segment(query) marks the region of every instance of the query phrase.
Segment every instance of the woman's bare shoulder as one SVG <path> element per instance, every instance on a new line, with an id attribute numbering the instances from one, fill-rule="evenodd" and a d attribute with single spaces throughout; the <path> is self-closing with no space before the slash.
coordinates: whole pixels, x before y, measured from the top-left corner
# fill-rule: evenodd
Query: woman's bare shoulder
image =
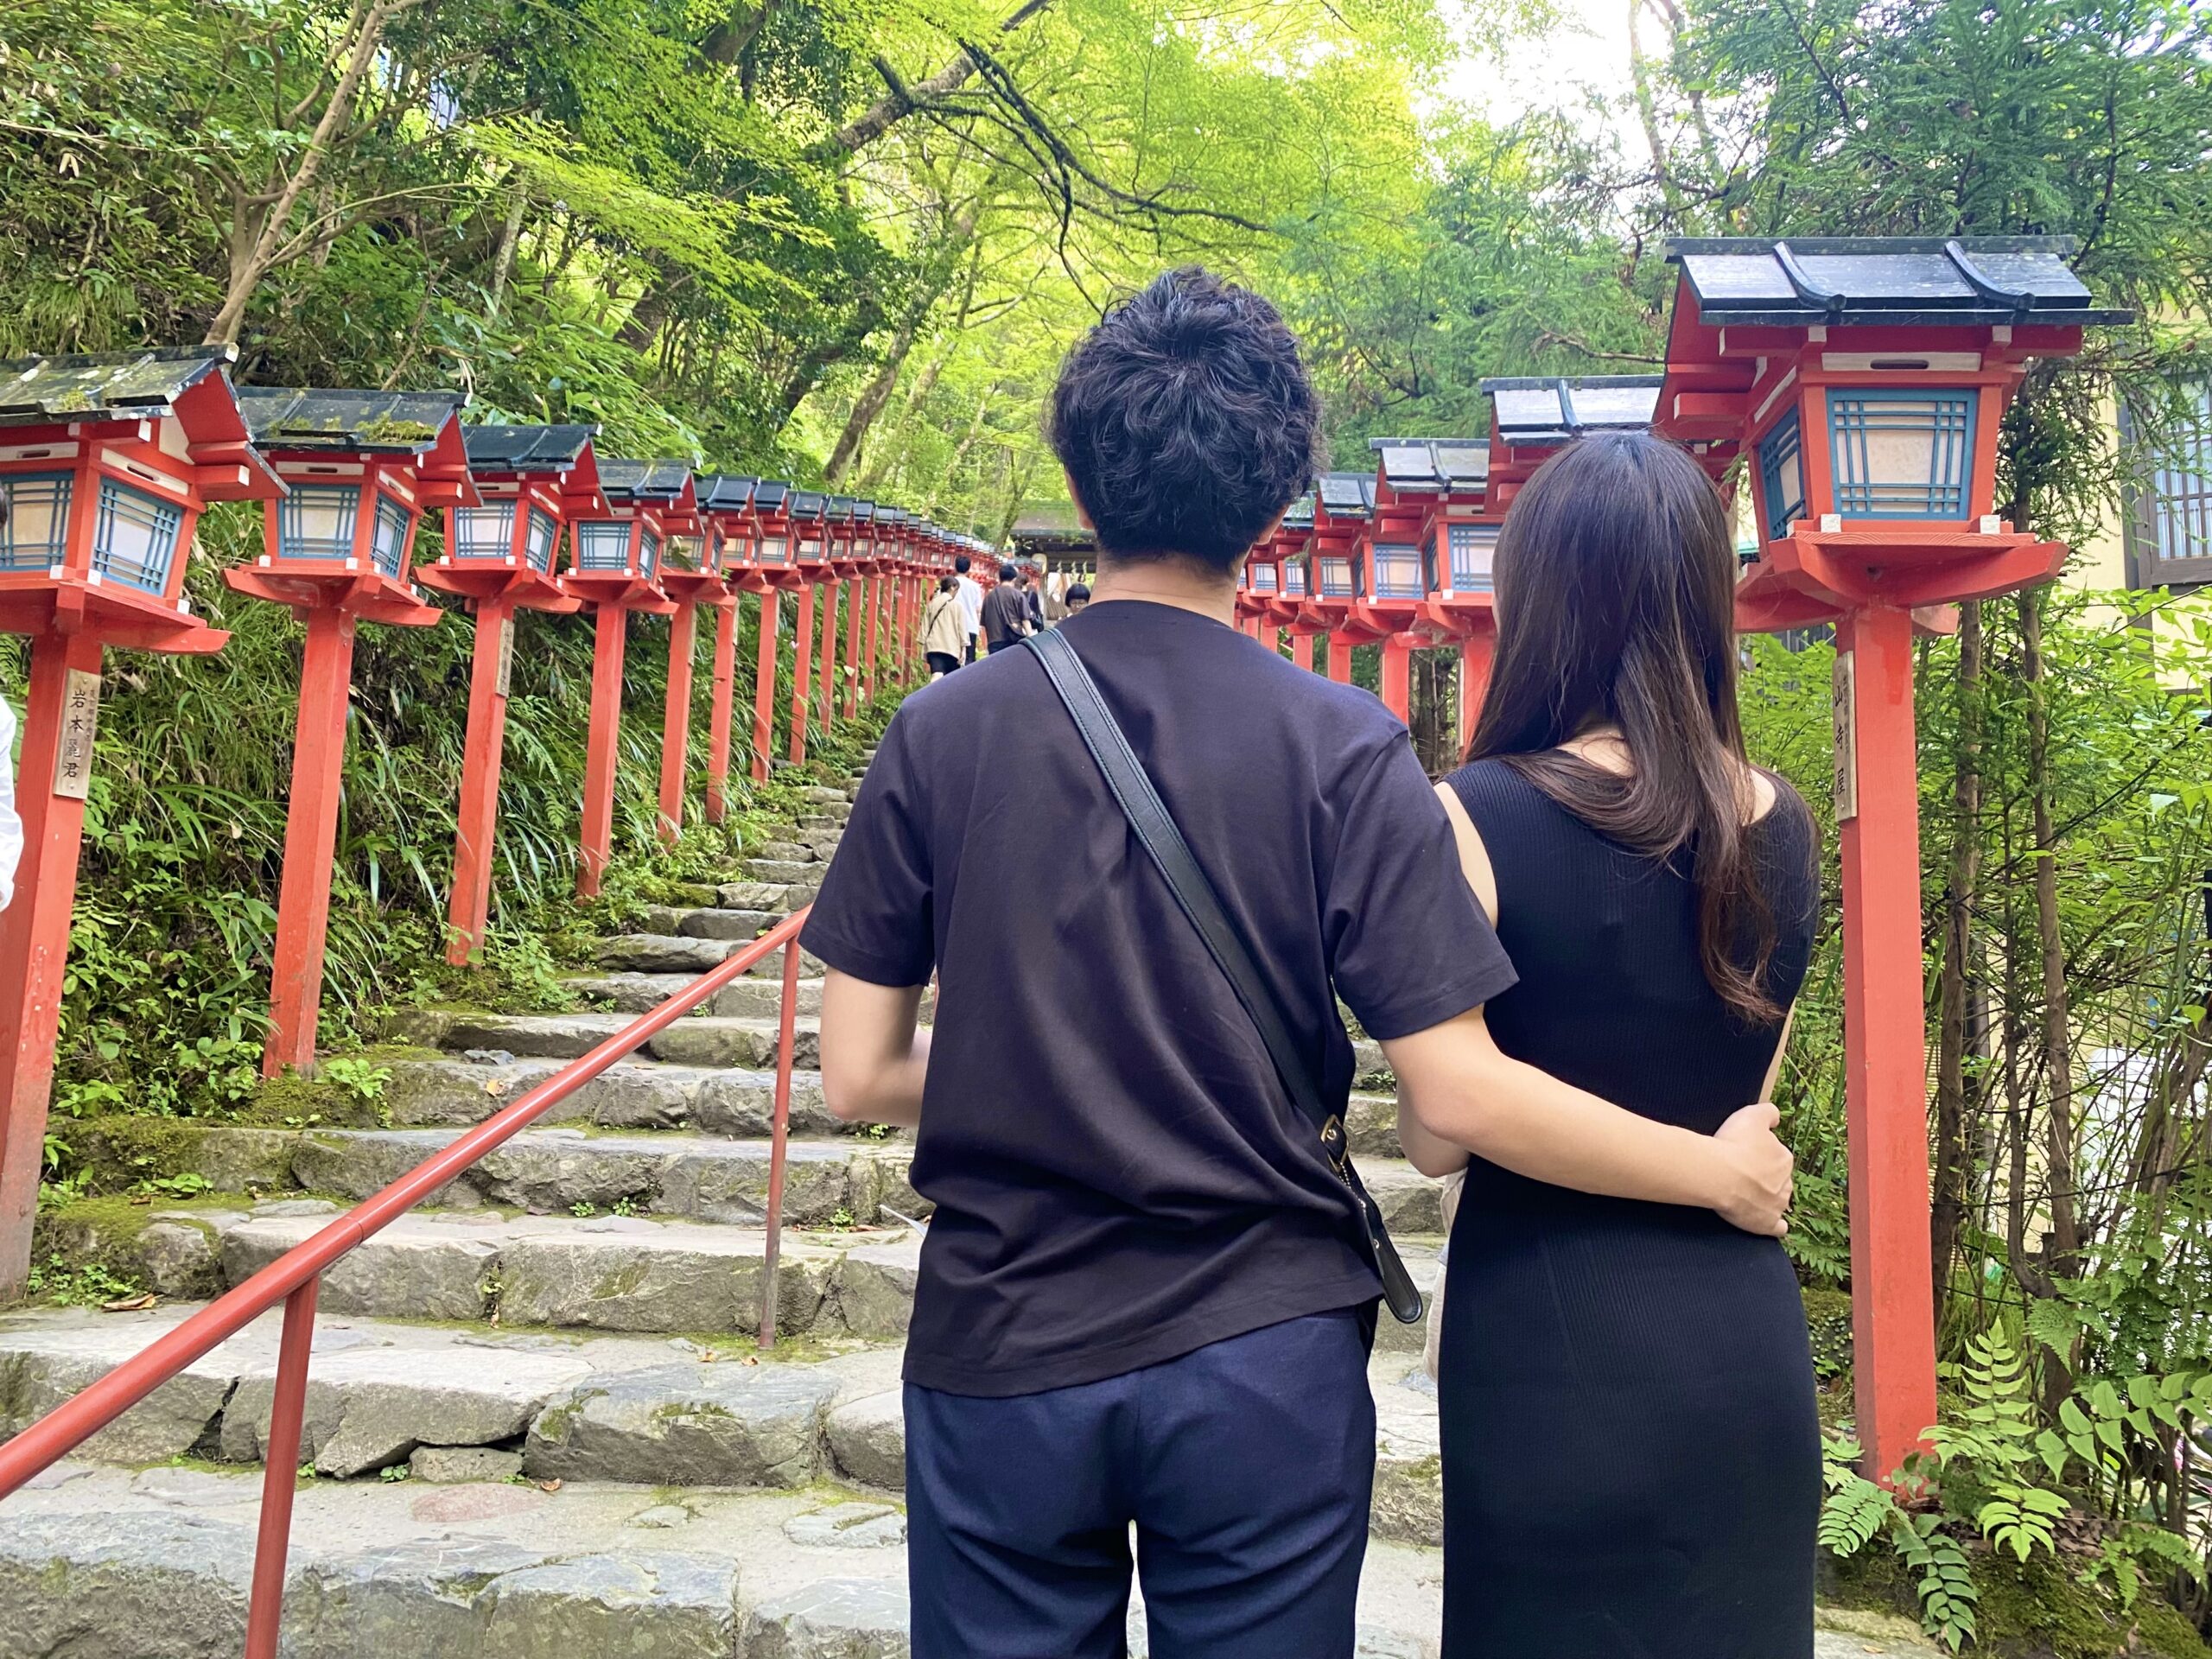
<path id="1" fill-rule="evenodd" d="M 1436 792 L 1451 823 L 1463 875 L 1493 926 L 1497 924 L 1499 909 L 1497 880 L 1481 834 L 1448 779 L 1435 785 Z"/>

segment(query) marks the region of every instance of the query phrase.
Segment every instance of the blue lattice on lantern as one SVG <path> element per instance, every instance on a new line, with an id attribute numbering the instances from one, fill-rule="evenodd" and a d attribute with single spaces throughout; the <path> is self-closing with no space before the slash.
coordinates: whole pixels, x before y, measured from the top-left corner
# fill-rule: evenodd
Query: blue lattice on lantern
<path id="1" fill-rule="evenodd" d="M 1360 596 L 1359 563 L 1347 556 L 1325 555 L 1319 557 L 1319 589 L 1320 596 L 1334 598 L 1355 598 Z"/>
<path id="2" fill-rule="evenodd" d="M 1257 561 L 1249 564 L 1249 590 L 1255 593 L 1273 594 L 1279 590 L 1277 566 L 1271 562 Z"/>
<path id="3" fill-rule="evenodd" d="M 648 531 L 642 536 L 639 569 L 644 576 L 650 578 L 655 575 L 658 567 L 661 548 L 660 538 Z"/>
<path id="4" fill-rule="evenodd" d="M 1830 389 L 1827 398 L 1836 511 L 1841 517 L 1882 519 L 1963 519 L 1967 514 L 1967 490 L 1974 448 L 1976 395 L 1964 391 L 1847 391 Z"/>
<path id="5" fill-rule="evenodd" d="M 759 563 L 764 565 L 785 565 L 788 562 L 788 542 L 786 537 L 769 535 L 760 537 L 757 556 Z"/>
<path id="6" fill-rule="evenodd" d="M 632 527 L 626 522 L 601 520 L 580 522 L 575 525 L 576 568 L 581 570 L 626 571 L 628 565 Z"/>
<path id="7" fill-rule="evenodd" d="M 278 506 L 280 559 L 341 561 L 353 556 L 355 531 L 361 490 L 356 486 L 295 484 Z"/>
<path id="8" fill-rule="evenodd" d="M 1372 550 L 1375 575 L 1375 590 L 1376 598 L 1399 600 L 1422 598 L 1424 590 L 1418 549 L 1414 543 L 1376 543 Z"/>
<path id="9" fill-rule="evenodd" d="M 397 580 L 405 566 L 408 547 L 413 524 L 413 516 L 408 508 L 388 496 L 378 493 L 376 502 L 371 550 L 372 562 L 378 570 L 389 578 Z"/>
<path id="10" fill-rule="evenodd" d="M 1790 524 L 1804 517 L 1806 505 L 1802 452 L 1802 429 L 1799 416 L 1794 410 L 1768 432 L 1759 443 L 1758 457 L 1767 538 L 1777 540 L 1789 535 Z"/>
<path id="11" fill-rule="evenodd" d="M 550 573 L 559 532 L 558 520 L 543 510 L 532 505 L 530 509 L 526 532 L 525 555 L 530 566 L 542 573 Z"/>
<path id="12" fill-rule="evenodd" d="M 1287 596 L 1302 597 L 1306 595 L 1306 568 L 1300 561 L 1287 561 L 1282 566 L 1282 591 Z"/>
<path id="13" fill-rule="evenodd" d="M 1500 526 L 1485 524 L 1459 524 L 1447 527 L 1454 593 L 1479 593 L 1494 591 L 1493 563 Z"/>
<path id="14" fill-rule="evenodd" d="M 456 559 L 505 559 L 512 555 L 515 505 L 512 501 L 471 508 L 456 508 L 452 516 L 454 532 L 449 554 Z"/>
<path id="15" fill-rule="evenodd" d="M 178 505 L 104 477 L 101 483 L 95 522 L 92 569 L 102 576 L 157 595 L 165 595 L 180 537 L 183 513 Z"/>
<path id="16" fill-rule="evenodd" d="M 73 481 L 71 474 L 17 474 L 0 480 L 10 508 L 0 527 L 0 569 L 43 571 L 63 563 Z"/>

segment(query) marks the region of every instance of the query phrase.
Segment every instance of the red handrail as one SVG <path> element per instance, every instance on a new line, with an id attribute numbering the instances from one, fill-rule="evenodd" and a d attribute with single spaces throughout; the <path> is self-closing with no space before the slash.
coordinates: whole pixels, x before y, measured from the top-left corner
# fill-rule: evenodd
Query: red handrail
<path id="1" fill-rule="evenodd" d="M 772 1346 L 800 957 L 798 937 L 809 912 L 804 907 L 404 1176 L 347 1212 L 0 1446 L 0 1498 L 5 1497 L 281 1301 L 285 1311 L 264 1461 L 264 1484 L 244 1659 L 275 1659 L 317 1293 L 321 1275 L 333 1263 L 441 1188 L 588 1083 L 776 950 L 785 950 L 760 1336 L 763 1347 Z"/>

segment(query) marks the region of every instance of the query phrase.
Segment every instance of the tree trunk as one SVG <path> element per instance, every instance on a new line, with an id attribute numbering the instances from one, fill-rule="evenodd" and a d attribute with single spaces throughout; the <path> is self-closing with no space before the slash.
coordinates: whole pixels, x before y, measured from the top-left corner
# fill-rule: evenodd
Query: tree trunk
<path id="1" fill-rule="evenodd" d="M 529 202 L 527 194 L 518 187 L 504 224 L 495 257 L 493 272 L 489 295 L 488 315 L 495 319 L 502 309 L 505 293 L 511 276 Z"/>
<path id="2" fill-rule="evenodd" d="M 810 158 L 820 162 L 857 152 L 874 142 L 907 116 L 933 105 L 964 86 L 977 70 L 974 60 L 964 48 L 938 72 L 909 87 L 886 59 L 878 54 L 874 62 L 890 90 L 867 111 L 810 153 Z M 1046 8 L 1051 0 L 1027 0 L 998 25 L 1002 33 L 1012 33 Z"/>
<path id="3" fill-rule="evenodd" d="M 2047 1264 L 2055 1275 L 2069 1274 L 2076 1264 L 2081 1242 L 2075 1200 L 2074 1083 L 2069 1028 L 2070 1001 L 2058 909 L 2056 868 L 2057 843 L 2051 799 L 2048 688 L 2044 656 L 2044 612 L 2048 589 L 2024 591 L 2015 597 L 2022 632 L 2022 664 L 2028 690 L 2028 785 L 2035 846 L 2034 892 L 2042 975 L 2044 1066 L 2049 1100 L 2044 1147 L 2051 1239 Z"/>
<path id="4" fill-rule="evenodd" d="M 1972 914 L 1980 862 L 1980 827 L 1983 641 L 1980 603 L 1974 601 L 1961 606 L 1957 679 L 1957 711 L 1949 873 L 1945 896 L 1944 947 L 1939 979 L 1939 1025 L 1933 1183 L 1931 1263 L 1937 1322 L 1941 1325 L 1958 1238 L 1964 1224 L 1970 1158 L 1965 1131 L 1967 1111 L 1966 1059 L 1969 1037 L 1969 976 L 1974 948 Z"/>
<path id="5" fill-rule="evenodd" d="M 340 43 L 346 63 L 290 175 L 270 192 L 265 210 L 250 235 L 244 218 L 233 225 L 231 259 L 224 303 L 211 323 L 203 344 L 235 345 L 248 307 L 267 272 L 299 251 L 299 245 L 284 243 L 286 228 L 302 196 L 310 189 L 346 120 L 362 80 L 377 57 L 383 31 L 392 18 L 416 4 L 416 0 L 367 0 L 365 9 L 359 4 Z"/>

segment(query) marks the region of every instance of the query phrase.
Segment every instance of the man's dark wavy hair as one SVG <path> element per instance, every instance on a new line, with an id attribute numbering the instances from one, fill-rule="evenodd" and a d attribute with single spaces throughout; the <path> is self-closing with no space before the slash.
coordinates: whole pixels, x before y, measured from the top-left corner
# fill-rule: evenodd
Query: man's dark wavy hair
<path id="1" fill-rule="evenodd" d="M 1126 560 L 1186 557 L 1228 572 L 1293 500 L 1311 486 L 1321 456 L 1321 410 L 1291 333 L 1268 300 L 1194 266 L 1165 272 L 1145 289 L 1111 308 L 1065 362 L 1052 402 L 1048 435 L 1107 555 Z"/>

